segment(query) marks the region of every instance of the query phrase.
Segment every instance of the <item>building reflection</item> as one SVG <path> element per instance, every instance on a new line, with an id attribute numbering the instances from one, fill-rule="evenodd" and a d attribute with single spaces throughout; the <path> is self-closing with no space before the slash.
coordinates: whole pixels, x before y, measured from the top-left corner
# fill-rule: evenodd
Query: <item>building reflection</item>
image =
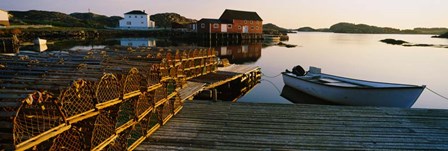
<path id="1" fill-rule="evenodd" d="M 239 64 L 255 62 L 260 58 L 261 58 L 261 52 L 263 45 L 263 41 L 257 40 L 253 41 L 241 41 L 237 42 L 231 41 L 222 42 L 216 41 L 204 41 L 200 43 L 198 43 L 199 46 L 204 47 L 214 48 L 219 58 L 223 59 L 225 58 L 228 59 L 230 63 Z"/>
<path id="2" fill-rule="evenodd" d="M 120 44 L 121 46 L 138 47 L 149 47 L 156 46 L 156 39 L 148 38 L 121 38 L 120 40 Z"/>
<path id="3" fill-rule="evenodd" d="M 215 49 L 218 53 L 217 52 L 218 56 L 222 59 L 225 58 L 229 60 L 231 64 L 232 63 L 241 64 L 243 63 L 256 62 L 261 56 L 262 43 L 254 43 L 252 44 L 235 45 L 216 47 Z"/>

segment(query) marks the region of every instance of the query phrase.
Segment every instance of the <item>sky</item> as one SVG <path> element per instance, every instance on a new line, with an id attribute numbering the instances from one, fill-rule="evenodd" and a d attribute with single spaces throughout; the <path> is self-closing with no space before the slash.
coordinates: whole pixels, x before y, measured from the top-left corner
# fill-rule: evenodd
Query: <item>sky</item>
<path id="1" fill-rule="evenodd" d="M 289 28 L 296 28 L 309 26 L 315 28 L 327 28 L 334 24 L 341 22 L 360 23 L 384 27 L 390 27 L 404 29 L 411 29 L 417 27 L 448 27 L 448 8 L 448 0 L 0 0 L 0 9 L 7 10 L 17 10 L 21 11 L 30 10 L 40 10 L 55 11 L 67 13 L 80 12 L 88 12 L 89 10 L 94 13 L 110 16 L 123 16 L 123 13 L 133 10 L 145 10 L 149 14 L 172 12 L 178 13 L 186 17 L 195 19 L 208 18 L 219 18 L 222 12 L 226 9 L 253 11 L 257 12 L 264 21 L 262 23 L 273 23 L 282 27 Z"/>

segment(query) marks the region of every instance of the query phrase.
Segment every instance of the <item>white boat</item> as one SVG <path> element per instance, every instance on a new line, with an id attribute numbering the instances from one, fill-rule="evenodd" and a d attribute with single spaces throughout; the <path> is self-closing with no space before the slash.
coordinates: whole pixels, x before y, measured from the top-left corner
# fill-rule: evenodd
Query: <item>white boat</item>
<path id="1" fill-rule="evenodd" d="M 263 37 L 264 40 L 275 41 L 280 41 L 280 36 L 268 34 L 264 34 Z"/>
<path id="2" fill-rule="evenodd" d="M 409 108 L 414 104 L 425 88 L 426 86 L 421 86 L 402 84 L 366 81 L 336 76 L 322 73 L 320 68 L 310 67 L 310 69 L 305 75 L 305 71 L 300 66 L 296 66 L 293 72 L 285 71 L 287 72 L 282 72 L 283 79 L 285 84 L 293 88 L 324 100 L 340 104 L 359 106 L 371 106 L 394 107 L 400 107 Z M 296 69 L 298 67 L 301 69 Z"/>
<path id="3" fill-rule="evenodd" d="M 47 43 L 47 40 L 39 38 L 37 38 L 33 41 L 35 45 L 42 45 Z"/>

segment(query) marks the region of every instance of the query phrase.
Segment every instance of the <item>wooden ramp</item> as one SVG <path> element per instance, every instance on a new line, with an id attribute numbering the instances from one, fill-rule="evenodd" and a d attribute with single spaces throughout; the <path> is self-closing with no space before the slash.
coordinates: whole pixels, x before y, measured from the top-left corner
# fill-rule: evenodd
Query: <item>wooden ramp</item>
<path id="1" fill-rule="evenodd" d="M 183 110 L 169 122 L 141 144 L 136 150 L 270 150 L 380 150 L 448 150 L 448 110 L 383 108 L 312 105 L 255 104 L 214 102 L 194 102 L 186 103 Z"/>
<path id="2" fill-rule="evenodd" d="M 218 68 L 218 72 L 210 73 L 204 76 L 197 77 L 193 79 L 189 80 L 192 81 L 206 84 L 204 88 L 205 89 L 211 89 L 219 86 L 239 78 L 242 78 L 242 81 L 248 78 L 249 77 L 253 77 L 258 76 L 260 75 L 259 71 L 259 67 L 255 66 L 239 65 L 231 65 L 231 66 L 220 68 Z"/>
<path id="3" fill-rule="evenodd" d="M 205 83 L 193 82 L 188 81 L 187 84 L 188 85 L 184 88 L 180 89 L 179 94 L 182 101 L 183 101 L 190 98 L 194 97 L 194 95 L 195 95 L 203 90 Z"/>

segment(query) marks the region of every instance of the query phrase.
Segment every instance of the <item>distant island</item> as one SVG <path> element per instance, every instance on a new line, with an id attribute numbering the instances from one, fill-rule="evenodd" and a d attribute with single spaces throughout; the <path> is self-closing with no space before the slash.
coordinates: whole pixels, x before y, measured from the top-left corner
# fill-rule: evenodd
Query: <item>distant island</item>
<path id="1" fill-rule="evenodd" d="M 438 35 L 443 33 L 448 32 L 448 28 L 418 28 L 402 30 L 394 28 L 386 27 L 380 27 L 363 24 L 356 24 L 341 22 L 343 23 L 338 23 L 331 26 L 330 28 L 326 29 L 327 28 L 321 29 L 315 29 L 311 27 L 302 27 L 297 29 L 297 31 L 310 32 L 325 32 L 344 33 L 352 33 L 379 34 L 434 34 Z"/>
<path id="2" fill-rule="evenodd" d="M 297 31 L 306 32 L 332 32 L 327 28 L 325 28 L 315 29 L 311 27 L 300 27 L 302 28 L 298 28 Z"/>
<path id="3" fill-rule="evenodd" d="M 283 33 L 287 33 L 288 29 L 281 27 L 280 27 L 276 25 L 271 23 L 266 23 L 268 24 L 263 24 L 263 32 L 266 33 L 274 33 L 278 32 Z"/>

